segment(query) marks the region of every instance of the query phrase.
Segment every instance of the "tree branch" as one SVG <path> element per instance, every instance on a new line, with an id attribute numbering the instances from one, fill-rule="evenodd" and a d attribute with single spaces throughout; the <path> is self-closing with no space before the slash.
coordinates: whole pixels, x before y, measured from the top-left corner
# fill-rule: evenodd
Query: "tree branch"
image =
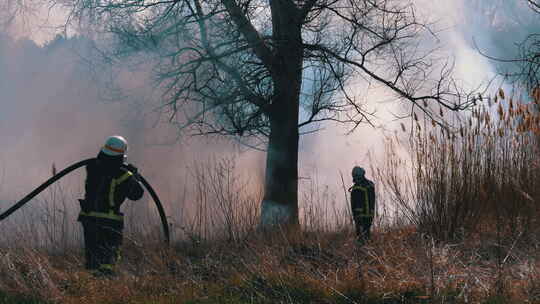
<path id="1" fill-rule="evenodd" d="M 300 9 L 300 20 L 302 20 L 302 21 L 306 19 L 309 13 L 313 8 L 317 2 L 319 0 L 307 0 L 304 4 Z"/>
<path id="2" fill-rule="evenodd" d="M 239 71 L 232 67 L 226 64 L 222 60 L 218 60 L 221 56 L 215 53 L 208 39 L 208 33 L 206 25 L 204 20 L 202 19 L 204 16 L 200 2 L 197 0 L 195 2 L 196 12 L 199 17 L 199 25 L 201 33 L 201 39 L 203 46 L 209 54 L 213 61 L 217 63 L 220 67 L 222 69 L 234 78 L 240 89 L 243 95 L 254 104 L 258 106 L 265 111 L 267 104 L 265 100 L 254 94 L 251 91 L 245 84 Z"/>
<path id="3" fill-rule="evenodd" d="M 247 18 L 243 13 L 241 8 L 236 4 L 235 0 L 222 0 L 222 2 L 229 14 L 241 33 L 242 33 L 254 51 L 257 56 L 262 62 L 268 70 L 272 71 L 273 69 L 274 57 L 270 48 L 266 44 L 253 25 Z"/>
<path id="4" fill-rule="evenodd" d="M 370 70 L 364 65 L 364 60 L 360 63 L 350 59 L 345 58 L 325 47 L 320 45 L 314 45 L 304 44 L 304 47 L 309 50 L 322 52 L 332 57 L 341 62 L 358 68 L 375 80 L 383 84 L 401 97 L 406 99 L 416 104 L 418 101 L 427 100 L 434 100 L 446 108 L 453 110 L 463 110 L 463 105 L 450 105 L 445 100 L 443 94 L 452 95 L 451 93 L 441 91 L 442 83 L 442 79 L 438 81 L 436 93 L 432 95 L 418 96 L 416 97 L 396 85 L 395 82 L 390 81 Z M 461 97 L 458 93 L 453 95 L 457 97 Z"/>

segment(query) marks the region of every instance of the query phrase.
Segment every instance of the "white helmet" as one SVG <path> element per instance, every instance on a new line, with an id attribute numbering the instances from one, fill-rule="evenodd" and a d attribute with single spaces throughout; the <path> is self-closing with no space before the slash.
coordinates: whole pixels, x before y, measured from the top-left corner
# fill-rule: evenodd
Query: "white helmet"
<path id="1" fill-rule="evenodd" d="M 101 149 L 102 152 L 107 155 L 112 156 L 116 156 L 125 155 L 127 151 L 127 143 L 126 139 L 121 136 L 119 136 L 115 135 L 108 138 L 107 139 L 104 145 Z"/>
<path id="2" fill-rule="evenodd" d="M 353 179 L 359 179 L 364 177 L 365 175 L 365 170 L 362 168 L 358 166 L 355 166 L 352 170 L 352 175 Z"/>

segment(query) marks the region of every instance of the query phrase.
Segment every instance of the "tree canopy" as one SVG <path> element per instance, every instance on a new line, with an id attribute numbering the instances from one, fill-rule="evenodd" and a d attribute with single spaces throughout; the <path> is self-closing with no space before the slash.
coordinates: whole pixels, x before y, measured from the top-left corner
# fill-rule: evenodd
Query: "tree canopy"
<path id="1" fill-rule="evenodd" d="M 151 56 L 161 92 L 161 102 L 168 105 L 170 120 L 185 130 L 200 134 L 216 134 L 247 138 L 250 145 L 264 148 L 267 152 L 265 195 L 262 207 L 262 221 L 264 225 L 280 222 L 298 223 L 298 138 L 308 125 L 325 121 L 334 121 L 347 124 L 353 131 L 360 123 L 369 122 L 371 113 L 366 109 L 352 81 L 360 80 L 385 89 L 399 101 L 408 102 L 411 115 L 417 111 L 425 114 L 437 124 L 446 125 L 440 114 L 443 108 L 454 111 L 464 110 L 475 104 L 477 95 L 463 89 L 452 76 L 453 61 L 439 58 L 434 53 L 436 37 L 427 23 L 419 18 L 411 1 L 385 0 L 54 0 L 70 8 L 70 20 L 104 33 L 115 42 L 114 57 L 122 57 L 136 53 Z"/>

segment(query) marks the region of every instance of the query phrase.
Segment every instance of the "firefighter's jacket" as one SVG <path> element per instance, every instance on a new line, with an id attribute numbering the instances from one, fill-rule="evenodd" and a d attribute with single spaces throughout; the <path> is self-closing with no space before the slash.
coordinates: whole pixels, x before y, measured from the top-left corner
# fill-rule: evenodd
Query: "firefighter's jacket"
<path id="1" fill-rule="evenodd" d="M 375 212 L 375 188 L 373 182 L 366 179 L 357 182 L 348 190 L 351 194 L 351 209 L 354 217 L 373 217 Z"/>
<path id="2" fill-rule="evenodd" d="M 123 223 L 123 215 L 120 211 L 120 208 L 125 199 L 136 200 L 140 199 L 143 195 L 144 191 L 135 174 L 123 167 L 115 166 L 112 169 L 103 161 L 98 160 L 86 166 L 87 176 L 85 184 L 85 198 L 80 200 L 81 206 L 81 211 L 79 215 L 79 221 L 99 221 Z"/>

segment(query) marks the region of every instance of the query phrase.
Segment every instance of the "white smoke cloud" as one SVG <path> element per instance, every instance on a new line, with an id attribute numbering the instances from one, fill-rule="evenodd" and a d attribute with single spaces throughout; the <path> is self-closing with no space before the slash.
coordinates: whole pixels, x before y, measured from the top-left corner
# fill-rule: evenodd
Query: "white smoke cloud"
<path id="1" fill-rule="evenodd" d="M 450 1 L 414 0 L 418 16 L 431 23 L 431 28 L 437 33 L 438 41 L 434 46 L 440 49 L 439 56 L 454 62 L 454 77 L 466 87 L 473 88 L 487 82 L 501 72 L 515 67 L 509 66 L 489 59 L 480 53 L 479 49 L 485 54 L 495 57 L 507 59 L 520 57 L 516 45 L 532 33 L 540 33 L 540 18 L 528 8 L 525 1 L 487 0 L 454 0 Z M 377 108 L 378 118 L 377 123 L 383 128 L 373 128 L 366 124 L 348 136 L 342 126 L 327 124 L 327 129 L 307 139 L 303 139 L 307 152 L 301 158 L 304 176 L 309 176 L 318 172 L 323 183 L 330 185 L 341 199 L 341 182 L 339 173 L 343 172 L 346 182 L 351 183 L 350 171 L 356 164 L 366 168 L 368 177 L 374 174 L 370 169 L 373 160 L 384 160 L 384 147 L 383 130 L 399 130 L 399 124 L 393 121 L 392 113 L 399 112 L 399 106 L 394 103 L 381 102 L 387 98 L 383 92 L 375 90 L 366 96 L 371 106 Z M 407 119 L 402 121 L 409 126 Z M 374 167 L 381 166 L 377 162 Z M 499 80 L 498 85 L 504 84 Z M 367 156 L 372 154 L 373 158 Z"/>
<path id="2" fill-rule="evenodd" d="M 176 130 L 172 127 L 160 124 L 157 128 L 151 127 L 156 118 L 151 111 L 156 105 L 147 105 L 144 95 L 146 76 L 125 71 L 121 74 L 133 88 L 131 99 L 116 103 L 102 102 L 100 92 L 87 73 L 88 68 L 74 50 L 73 44 L 84 43 L 71 40 L 48 44 L 58 32 L 56 26 L 62 23 L 63 14 L 46 15 L 43 10 L 38 29 L 26 35 L 29 25 L 10 30 L 16 39 L 5 34 L 0 35 L 0 138 L 3 147 L 0 153 L 1 180 L 0 199 L 15 200 L 50 176 L 50 166 L 54 162 L 59 169 L 84 157 L 93 157 L 106 137 L 113 134 L 124 134 L 131 143 L 130 157 L 164 197 L 165 202 L 174 200 L 186 177 L 186 166 L 196 159 L 203 159 L 215 153 L 214 144 L 205 140 L 188 141 L 169 145 L 156 145 L 163 137 L 174 138 Z M 473 38 L 481 49 L 496 56 L 504 55 L 511 58 L 517 54 L 512 44 L 539 27 L 537 21 L 524 6 L 504 1 L 461 0 L 447 1 L 415 0 L 420 15 L 432 20 L 438 33 L 440 48 L 450 57 L 455 59 L 457 78 L 472 86 L 493 76 L 501 67 L 478 53 L 473 43 Z M 384 155 L 383 128 L 375 129 L 367 125 L 348 135 L 343 127 L 329 123 L 323 126 L 324 130 L 314 135 L 306 135 L 301 139 L 300 174 L 302 178 L 311 178 L 332 188 L 338 199 L 342 201 L 340 171 L 344 174 L 346 183 L 350 183 L 350 169 L 355 165 L 365 166 L 371 176 L 369 152 L 378 160 Z M 391 113 L 399 108 L 384 102 L 388 97 L 379 89 L 363 95 L 371 108 L 377 108 L 377 124 L 391 130 L 396 126 Z M 247 173 L 258 172 L 264 167 L 264 154 L 256 152 L 242 153 L 242 166 Z M 73 184 L 82 184 L 82 174 L 73 178 Z M 219 151 L 235 151 L 233 146 Z M 220 147 L 230 145 L 221 141 Z"/>
<path id="3" fill-rule="evenodd" d="M 80 38 L 64 39 L 60 38 L 41 47 L 29 39 L 15 39 L 3 34 L 0 38 L 0 139 L 2 146 L 0 153 L 0 211 L 4 211 L 51 176 L 53 163 L 60 170 L 77 161 L 96 156 L 107 136 L 117 134 L 125 136 L 129 143 L 128 158 L 154 187 L 169 212 L 176 215 L 169 220 L 178 224 L 180 212 L 189 212 L 190 206 L 181 206 L 182 203 L 193 204 L 193 200 L 179 201 L 183 190 L 192 185 L 192 172 L 194 163 L 227 156 L 239 158 L 237 172 L 249 177 L 255 183 L 260 177 L 260 153 L 246 153 L 238 154 L 235 145 L 225 140 L 197 138 L 185 138 L 175 142 L 177 129 L 163 121 L 155 112 L 156 105 L 147 103 L 145 99 L 149 91 L 148 74 L 123 70 L 115 74 L 129 92 L 129 97 L 116 102 L 103 100 L 102 90 L 98 87 L 107 81 L 108 73 L 99 74 L 99 67 L 90 68 L 81 55 L 87 48 L 86 40 Z M 80 169 L 62 180 L 62 200 L 66 200 L 70 220 L 76 225 L 77 199 L 83 196 L 84 170 Z M 35 200 L 13 215 L 14 222 L 29 216 L 27 210 L 33 210 L 42 220 L 49 205 L 43 203 L 51 193 L 46 191 Z M 151 210 L 151 223 L 159 224 L 151 203 L 145 206 L 145 201 L 130 208 L 126 205 L 127 214 L 141 216 Z M 94 81 L 96 76 L 101 78 L 99 82 Z M 60 195 L 56 203 L 60 204 Z"/>

